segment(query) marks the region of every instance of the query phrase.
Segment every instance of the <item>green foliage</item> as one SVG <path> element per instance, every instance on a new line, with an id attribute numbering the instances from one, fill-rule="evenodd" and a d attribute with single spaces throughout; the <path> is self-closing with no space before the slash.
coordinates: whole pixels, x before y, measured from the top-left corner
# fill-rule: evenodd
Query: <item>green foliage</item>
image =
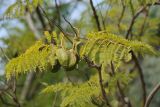
<path id="1" fill-rule="evenodd" d="M 131 51 L 137 52 L 141 54 L 147 53 L 148 54 L 155 54 L 155 53 L 154 49 L 150 46 L 144 43 L 136 41 L 133 41 L 127 40 L 119 36 L 105 32 L 93 32 L 88 34 L 88 39 L 85 44 L 81 50 L 81 57 L 86 56 L 90 58 L 93 62 L 97 64 L 101 64 L 105 65 L 105 66 L 109 64 L 110 66 L 111 61 L 113 62 L 116 67 L 116 70 L 120 65 L 121 61 L 126 60 L 124 61 L 129 61 L 131 58 Z"/>
<path id="2" fill-rule="evenodd" d="M 95 106 L 92 101 L 94 100 L 95 101 L 99 104 L 101 104 L 103 100 L 103 99 L 100 88 L 98 74 L 97 72 L 96 74 L 92 75 L 88 81 L 81 83 L 56 83 L 58 84 L 48 86 L 44 89 L 43 89 L 41 93 L 49 94 L 52 93 L 60 93 L 62 99 L 63 99 L 60 105 L 60 107 L 67 107 L 65 106 L 74 107 L 95 107 Z M 111 96 L 109 97 L 111 98 L 115 96 L 116 91 L 117 81 L 118 81 L 123 84 L 126 85 L 128 84 L 133 76 L 132 74 L 128 74 L 123 72 L 116 73 L 116 75 L 112 77 L 108 76 L 110 75 L 105 72 L 102 72 L 103 81 L 105 81 L 106 82 L 103 82 L 104 87 L 107 81 L 108 82 L 108 86 L 106 87 L 105 88 L 107 95 Z M 115 100 L 109 99 L 112 101 L 114 101 Z"/>
<path id="3" fill-rule="evenodd" d="M 158 1 L 156 0 L 133 0 L 135 1 L 131 0 L 122 0 L 124 1 L 118 0 L 108 0 L 109 3 L 112 3 L 121 4 L 121 2 L 124 2 L 125 5 L 130 5 L 131 2 L 138 3 L 140 5 L 153 4 Z"/>
<path id="4" fill-rule="evenodd" d="M 31 13 L 39 4 L 40 6 L 43 2 L 43 0 L 19 0 L 17 1 L 13 4 L 9 6 L 5 13 L 5 14 L 10 16 L 15 17 L 23 16 L 27 8 Z"/>
<path id="5" fill-rule="evenodd" d="M 33 46 L 28 49 L 25 53 L 16 58 L 14 58 L 10 61 L 9 62 L 6 66 L 6 75 L 7 79 L 11 79 L 9 78 L 13 75 L 17 75 L 16 76 L 21 73 L 31 72 L 35 71 L 39 70 L 37 71 L 42 71 L 46 70 L 49 64 L 51 64 L 53 66 L 55 63 L 55 58 L 57 58 L 53 56 L 55 55 L 54 52 L 55 48 L 51 45 L 45 44 L 41 41 L 37 41 Z"/>
<path id="6" fill-rule="evenodd" d="M 102 66 L 102 73 L 104 84 L 103 82 L 104 87 L 107 81 L 109 87 L 105 87 L 106 92 L 113 97 L 115 97 L 114 96 L 116 92 L 117 81 L 118 81 L 125 85 L 130 81 L 130 75 L 126 75 L 126 73 L 122 72 L 116 72 L 114 76 L 112 77 L 111 78 L 107 71 L 106 73 L 106 66 L 110 64 L 112 61 L 115 66 L 115 71 L 120 65 L 120 64 L 123 60 L 128 61 L 132 58 L 130 52 L 132 51 L 144 54 L 146 53 L 155 54 L 155 53 L 152 47 L 144 43 L 143 43 L 136 41 L 130 41 L 116 35 L 104 32 L 92 32 L 94 33 L 89 33 L 87 36 L 87 41 L 84 41 L 84 45 L 82 46 L 80 54 L 81 58 L 81 59 L 85 56 L 86 56 L 94 62 L 94 63 L 103 65 Z M 56 33 L 54 31 L 51 35 L 49 32 L 45 32 L 45 36 L 46 36 L 44 40 L 40 40 L 38 41 L 23 54 L 18 57 L 11 60 L 9 62 L 6 66 L 6 76 L 8 80 L 12 77 L 10 76 L 16 76 L 16 78 L 19 74 L 37 71 L 43 72 L 41 71 L 47 71 L 48 68 L 51 64 L 52 68 L 55 64 L 56 66 L 57 61 L 63 60 L 63 52 L 59 52 L 57 55 L 57 50 L 62 49 L 63 47 L 63 51 L 70 52 L 70 50 L 66 49 L 64 45 L 65 45 L 66 41 L 64 41 L 64 37 L 65 36 L 61 35 L 63 37 L 60 38 L 61 42 L 58 41 L 58 37 Z M 93 99 L 100 103 L 99 101 L 103 101 L 100 89 L 99 80 L 97 73 L 96 75 L 92 76 L 89 81 L 82 83 L 76 83 L 78 84 L 70 83 L 59 83 L 55 85 L 48 86 L 47 88 L 43 90 L 44 93 L 57 92 L 61 92 L 61 96 L 63 100 L 61 104 L 62 107 L 68 106 L 79 107 L 83 107 L 94 106 L 92 101 Z M 72 58 L 73 57 L 69 57 L 64 61 L 70 62 Z M 57 44 L 53 44 L 53 40 L 55 40 Z M 61 66 L 64 66 L 61 64 L 60 62 Z M 73 47 L 72 50 L 74 49 Z M 59 57 L 61 56 L 62 58 Z"/>
<path id="7" fill-rule="evenodd" d="M 25 50 L 29 48 L 29 47 L 33 45 L 36 40 L 34 36 L 31 32 L 24 32 L 18 29 L 18 31 L 15 31 L 19 33 L 19 35 L 15 34 L 17 33 L 12 32 L 12 33 L 13 34 L 6 38 L 7 37 L 4 37 L 0 38 L 0 41 L 2 41 L 4 45 L 8 46 L 4 48 L 3 49 L 6 55 L 10 58 L 18 57 L 16 56 L 19 55 L 25 52 Z M 4 56 L 2 52 L 1 54 L 1 57 Z"/>
<path id="8" fill-rule="evenodd" d="M 51 35 L 47 30 L 45 33 L 45 38 L 36 42 L 36 43 L 27 50 L 26 51 L 24 54 L 22 54 L 19 56 L 10 60 L 6 66 L 6 71 L 5 69 L 7 79 L 10 79 L 12 75 L 18 76 L 18 74 L 26 73 L 30 72 L 39 71 L 46 71 L 51 68 L 55 68 L 59 63 L 63 66 L 63 64 L 61 64 L 62 60 L 66 60 L 64 61 L 67 62 L 66 68 L 68 67 L 72 67 L 77 63 L 76 60 L 76 55 L 75 57 L 74 55 L 75 59 L 72 58 L 73 54 L 75 55 L 76 54 L 70 52 L 73 52 L 73 49 L 72 51 L 68 50 L 63 50 L 66 51 L 67 51 L 67 61 L 64 57 L 60 58 L 59 59 L 59 55 L 62 56 L 63 56 L 63 53 L 61 51 L 57 56 L 57 52 L 61 47 L 59 49 L 59 45 L 63 43 L 61 41 L 61 43 L 56 45 L 54 44 L 53 43 L 53 38 L 57 44 L 58 42 L 58 37 L 56 33 L 54 31 Z M 53 69 L 56 70 L 58 69 Z M 55 72 L 54 70 L 53 72 Z"/>
<path id="9" fill-rule="evenodd" d="M 91 77 L 89 81 L 82 83 L 78 83 L 74 84 L 70 83 L 59 83 L 54 85 L 48 86 L 42 91 L 42 93 L 46 93 L 61 92 L 61 95 L 63 99 L 61 105 L 59 106 L 64 107 L 68 106 L 71 107 L 85 107 L 90 106 L 94 107 L 94 105 L 92 103 L 92 97 L 99 96 L 100 94 L 100 90 L 98 89 L 100 89 L 98 81 L 98 75 L 95 75 Z"/>

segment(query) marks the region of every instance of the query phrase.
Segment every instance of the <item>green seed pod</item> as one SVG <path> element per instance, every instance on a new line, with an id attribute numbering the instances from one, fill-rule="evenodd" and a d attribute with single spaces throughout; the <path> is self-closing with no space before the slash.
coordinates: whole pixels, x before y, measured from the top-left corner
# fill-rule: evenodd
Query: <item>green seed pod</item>
<path id="1" fill-rule="evenodd" d="M 69 60 L 68 67 L 72 67 L 76 64 L 77 60 L 76 54 L 72 48 L 70 51 L 69 49 Z"/>
<path id="2" fill-rule="evenodd" d="M 58 50 L 57 48 L 56 55 L 59 62 L 62 66 L 67 67 L 68 65 L 69 58 L 69 54 L 68 51 L 62 48 L 59 48 Z"/>
<path id="3" fill-rule="evenodd" d="M 56 60 L 56 63 L 53 67 L 52 65 L 51 72 L 54 73 L 55 73 L 59 71 L 61 67 L 61 66 L 58 60 Z"/>
<path id="4" fill-rule="evenodd" d="M 53 58 L 52 62 L 48 62 L 47 67 L 47 71 L 52 71 L 50 72 L 54 73 L 58 72 L 61 66 L 58 60 Z"/>
<path id="5" fill-rule="evenodd" d="M 76 68 L 76 66 L 78 62 L 78 58 L 74 50 L 72 49 L 68 51 L 69 55 L 69 57 L 68 66 L 66 67 L 64 67 L 66 71 L 70 71 Z"/>

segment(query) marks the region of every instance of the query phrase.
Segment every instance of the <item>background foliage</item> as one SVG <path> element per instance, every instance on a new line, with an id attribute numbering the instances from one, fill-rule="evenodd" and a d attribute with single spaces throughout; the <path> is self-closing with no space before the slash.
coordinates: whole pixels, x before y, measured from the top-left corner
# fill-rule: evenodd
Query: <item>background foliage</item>
<path id="1" fill-rule="evenodd" d="M 100 89 L 98 74 L 97 70 L 88 66 L 85 59 L 86 56 L 96 64 L 103 64 L 101 69 L 104 85 L 108 88 L 105 88 L 106 93 L 109 97 L 110 104 L 114 107 L 123 107 L 123 101 L 118 93 L 117 82 L 118 81 L 124 93 L 130 100 L 132 107 L 143 107 L 143 90 L 141 87 L 141 79 L 138 72 L 140 69 L 143 73 L 147 96 L 160 80 L 159 77 L 160 73 L 158 64 L 160 60 L 159 56 L 160 34 L 160 12 L 160 0 L 93 0 L 94 12 L 91 3 L 92 0 L 18 0 L 1 0 L 0 7 L 1 18 L 0 23 L 1 69 L 2 74 L 0 78 L 0 106 L 5 107 L 12 106 L 19 107 L 19 102 L 24 107 L 57 107 L 61 106 L 78 107 L 106 106 L 103 101 L 103 96 Z M 66 71 L 66 69 L 63 65 L 56 73 L 54 72 L 58 70 L 53 71 L 53 67 L 57 61 L 57 57 L 55 52 L 59 47 L 63 47 L 66 51 L 74 47 L 69 43 L 68 38 L 75 41 L 76 45 L 76 52 L 81 56 L 78 56 L 84 60 L 80 60 L 76 66 L 70 71 Z M 150 107 L 159 107 L 160 103 L 160 94 L 158 91 L 150 105 Z M 138 67 L 134 60 L 132 49 L 135 53 L 134 54 L 138 59 L 140 67 Z M 14 80 L 15 72 L 17 76 L 16 92 L 14 86 Z M 113 71 L 114 67 L 116 73 L 112 76 L 105 72 L 106 68 L 109 73 Z M 56 41 L 56 46 L 54 47 L 52 43 L 52 36 Z M 82 38 L 80 39 L 76 39 L 75 33 Z M 68 35 L 67 38 L 63 35 L 64 31 Z M 8 84 L 5 79 L 11 79 Z M 98 33 L 98 29 L 103 31 Z M 97 14 L 98 18 L 94 18 Z M 130 39 L 130 40 L 123 39 L 125 38 Z M 82 47 L 80 50 L 78 46 Z M 72 28 L 73 25 L 76 28 Z M 85 40 L 86 37 L 89 40 Z M 97 23 L 98 20 L 99 26 Z"/>

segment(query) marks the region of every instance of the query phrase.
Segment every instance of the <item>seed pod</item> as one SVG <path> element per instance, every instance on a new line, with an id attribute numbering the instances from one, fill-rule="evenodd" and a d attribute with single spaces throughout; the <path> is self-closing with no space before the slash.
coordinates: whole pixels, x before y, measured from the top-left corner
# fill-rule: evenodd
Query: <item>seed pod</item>
<path id="1" fill-rule="evenodd" d="M 56 55 L 59 62 L 62 66 L 67 67 L 68 65 L 69 57 L 68 53 L 69 55 L 68 51 L 62 48 L 59 48 L 58 50 L 57 48 Z"/>
<path id="2" fill-rule="evenodd" d="M 61 66 L 58 60 L 56 60 L 56 64 L 53 66 L 52 67 L 51 72 L 54 73 L 58 72 L 60 70 Z"/>
<path id="3" fill-rule="evenodd" d="M 76 54 L 72 48 L 70 51 L 69 49 L 69 60 L 68 67 L 72 67 L 76 64 L 77 60 Z"/>
<path id="4" fill-rule="evenodd" d="M 69 57 L 68 66 L 66 67 L 64 67 L 66 71 L 70 71 L 74 69 L 75 69 L 76 66 L 78 62 L 78 58 L 74 50 L 72 49 L 68 51 L 69 55 Z"/>

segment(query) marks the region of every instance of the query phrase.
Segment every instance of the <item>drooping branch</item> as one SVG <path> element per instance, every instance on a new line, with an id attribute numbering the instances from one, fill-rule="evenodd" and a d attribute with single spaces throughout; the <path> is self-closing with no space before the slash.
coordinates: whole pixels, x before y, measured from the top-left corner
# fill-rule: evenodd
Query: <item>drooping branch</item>
<path id="1" fill-rule="evenodd" d="M 132 56 L 136 66 L 137 67 L 139 72 L 137 73 L 139 73 L 142 86 L 142 90 L 144 91 L 142 91 L 143 95 L 143 104 L 145 104 L 146 98 L 146 86 L 144 78 L 143 71 L 137 58 L 133 51 L 131 51 Z"/>
<path id="2" fill-rule="evenodd" d="M 156 85 L 153 89 L 148 96 L 144 107 L 149 107 L 149 106 L 151 102 L 151 101 L 156 93 L 160 90 L 160 83 Z"/>

